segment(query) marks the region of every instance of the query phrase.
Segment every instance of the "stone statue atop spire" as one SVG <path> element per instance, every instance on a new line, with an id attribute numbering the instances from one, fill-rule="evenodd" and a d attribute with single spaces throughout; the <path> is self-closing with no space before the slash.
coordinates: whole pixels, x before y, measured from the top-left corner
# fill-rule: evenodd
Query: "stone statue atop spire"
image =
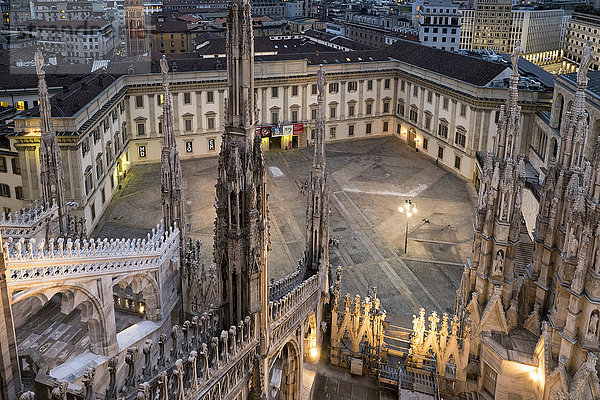
<path id="1" fill-rule="evenodd" d="M 164 137 L 161 158 L 161 197 L 163 213 L 163 217 L 165 225 L 170 227 L 176 224 L 182 231 L 180 243 L 183 244 L 184 233 L 183 200 L 182 174 L 180 160 L 176 145 L 174 130 L 174 119 L 171 98 L 169 90 L 168 75 L 169 67 L 165 55 L 163 55 L 160 64 L 162 78 L 163 94 L 163 131 Z"/>
<path id="2" fill-rule="evenodd" d="M 589 68 L 593 60 L 593 54 L 592 47 L 589 41 L 584 48 L 580 65 L 577 74 L 577 82 L 578 86 L 581 85 L 587 85 L 588 80 L 587 76 Z"/>
<path id="3" fill-rule="evenodd" d="M 316 122 L 313 167 L 311 172 L 307 197 L 307 226 L 305 260 L 308 271 L 317 271 L 320 267 L 328 268 L 329 222 L 329 193 L 327 183 L 327 175 L 325 171 L 325 115 L 324 106 L 325 84 L 325 72 L 321 66 L 317 72 L 317 80 L 318 92 L 317 101 L 318 105 Z"/>
<path id="4" fill-rule="evenodd" d="M 54 128 L 51 113 L 51 105 L 43 67 L 44 59 L 42 53 L 38 50 L 35 54 L 36 71 L 38 78 L 39 109 L 41 126 L 40 147 L 39 151 L 40 161 L 40 171 L 42 199 L 46 204 L 51 204 L 55 201 L 58 207 L 59 215 L 59 226 L 61 234 L 67 234 L 67 205 L 65 199 L 64 186 L 63 182 L 64 178 L 64 173 L 62 162 L 61 152 Z"/>

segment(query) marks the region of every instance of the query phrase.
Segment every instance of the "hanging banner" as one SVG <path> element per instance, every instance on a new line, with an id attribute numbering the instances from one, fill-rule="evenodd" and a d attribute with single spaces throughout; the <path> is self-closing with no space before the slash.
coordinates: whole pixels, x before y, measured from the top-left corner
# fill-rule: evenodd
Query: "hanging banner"
<path id="1" fill-rule="evenodd" d="M 280 126 L 273 126 L 271 129 L 271 137 L 277 137 L 282 136 L 283 132 L 283 128 Z"/>
<path id="2" fill-rule="evenodd" d="M 303 123 L 297 123 L 293 125 L 293 135 L 301 135 L 303 132 Z"/>
<path id="3" fill-rule="evenodd" d="M 293 135 L 293 125 L 286 125 L 284 126 L 283 127 L 283 135 L 285 136 L 289 135 Z"/>
<path id="4" fill-rule="evenodd" d="M 262 126 L 256 128 L 256 135 L 262 138 L 271 137 L 277 137 L 291 135 L 300 135 L 303 133 L 304 125 L 303 123 L 296 123 L 291 125 L 279 126 Z"/>

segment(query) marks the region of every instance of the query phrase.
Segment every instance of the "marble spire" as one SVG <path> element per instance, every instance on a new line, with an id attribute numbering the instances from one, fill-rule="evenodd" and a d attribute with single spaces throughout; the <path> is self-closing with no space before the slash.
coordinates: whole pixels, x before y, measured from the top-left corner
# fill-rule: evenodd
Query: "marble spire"
<path id="1" fill-rule="evenodd" d="M 164 222 L 166 226 L 171 226 L 175 223 L 180 229 L 184 229 L 183 222 L 183 205 L 182 182 L 182 174 L 179 155 L 176 146 L 174 127 L 174 119 L 171 98 L 169 91 L 168 74 L 169 69 L 165 54 L 160 61 L 163 91 L 163 133 L 164 137 L 161 158 L 161 196 Z M 183 230 L 180 236 L 182 244 L 184 235 Z"/>
<path id="2" fill-rule="evenodd" d="M 317 271 L 321 265 L 328 267 L 329 221 L 329 194 L 325 169 L 325 115 L 324 106 L 325 84 L 325 72 L 321 66 L 317 72 L 317 80 L 318 92 L 317 101 L 318 105 L 316 122 L 313 167 L 310 176 L 307 197 L 306 241 L 305 260 L 308 270 Z"/>
<path id="3" fill-rule="evenodd" d="M 58 207 L 60 231 L 63 235 L 67 233 L 67 207 L 65 199 L 64 186 L 64 173 L 61 154 L 53 124 L 51 113 L 51 107 L 43 66 L 44 60 L 41 51 L 35 52 L 35 61 L 38 80 L 39 109 L 41 125 L 41 130 L 39 154 L 40 160 L 40 171 L 42 199 L 45 203 L 51 203 L 56 202 Z"/>

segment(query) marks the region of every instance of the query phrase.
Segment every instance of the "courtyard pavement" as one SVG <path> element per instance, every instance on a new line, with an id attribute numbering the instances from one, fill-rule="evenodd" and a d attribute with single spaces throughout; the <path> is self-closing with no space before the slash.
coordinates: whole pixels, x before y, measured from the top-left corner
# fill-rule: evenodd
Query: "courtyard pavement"
<path id="1" fill-rule="evenodd" d="M 392 324 L 408 327 L 420 307 L 433 311 L 453 313 L 457 290 L 466 258 L 471 254 L 476 195 L 472 185 L 438 166 L 430 159 L 393 136 L 327 144 L 327 168 L 331 193 L 330 235 L 339 240 L 339 246 L 330 250 L 330 263 L 334 269 L 340 264 L 344 271 L 342 293 L 366 295 L 369 286 L 377 286 L 378 294 Z M 304 249 L 306 197 L 300 189 L 309 176 L 313 155 L 313 147 L 281 151 L 270 151 L 265 154 L 272 248 L 269 259 L 270 278 L 278 279 L 294 271 Z M 103 237 L 144 236 L 161 219 L 160 182 L 160 164 L 135 165 L 129 172 L 126 186 L 115 196 L 93 235 Z M 191 235 L 202 240 L 204 263 L 211 264 L 215 213 L 214 208 L 218 157 L 182 161 L 185 207 Z M 409 220 L 408 253 L 404 254 L 406 216 L 398 212 L 398 207 L 407 199 L 413 199 L 419 212 Z"/>

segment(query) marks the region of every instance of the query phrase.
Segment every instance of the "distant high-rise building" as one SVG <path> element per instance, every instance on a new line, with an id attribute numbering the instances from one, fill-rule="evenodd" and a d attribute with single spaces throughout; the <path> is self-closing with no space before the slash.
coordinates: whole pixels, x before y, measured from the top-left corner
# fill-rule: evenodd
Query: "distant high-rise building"
<path id="1" fill-rule="evenodd" d="M 427 46 L 446 50 L 455 51 L 459 49 L 460 31 L 460 15 L 458 7 L 449 0 L 422 0 L 413 3 L 413 17 L 415 21 L 415 25 L 419 32 L 419 39 L 421 43 Z"/>
<path id="2" fill-rule="evenodd" d="M 472 44 L 472 49 L 486 49 L 490 48 L 501 53 L 511 53 L 510 35 L 511 27 L 511 18 L 512 0 L 479 0 L 475 7 L 474 32 Z"/>
<path id="3" fill-rule="evenodd" d="M 145 42 L 145 20 L 144 5 L 142 0 L 126 0 L 124 4 L 125 28 L 126 34 L 127 54 L 130 56 L 140 55 L 146 53 Z"/>
<path id="4" fill-rule="evenodd" d="M 600 16 L 591 15 L 579 13 L 573 13 L 572 17 L 568 22 L 564 39 L 563 46 L 564 53 L 563 60 L 563 70 L 570 72 L 574 72 L 580 64 L 584 47 L 589 43 L 591 44 L 593 51 L 596 55 L 600 50 Z M 593 70 L 598 70 L 600 66 L 600 62 L 594 58 L 590 67 Z"/>

